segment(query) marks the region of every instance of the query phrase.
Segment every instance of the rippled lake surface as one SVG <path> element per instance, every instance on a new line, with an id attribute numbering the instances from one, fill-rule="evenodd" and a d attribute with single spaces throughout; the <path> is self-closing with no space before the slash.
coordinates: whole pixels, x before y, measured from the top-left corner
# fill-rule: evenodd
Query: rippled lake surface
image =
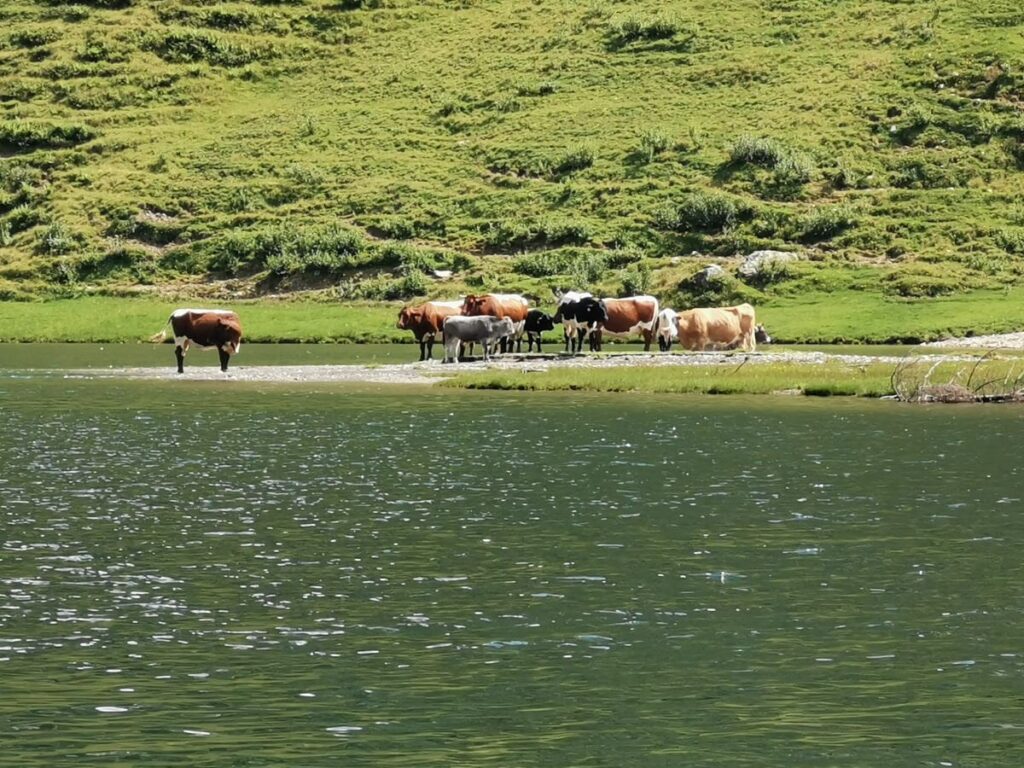
<path id="1" fill-rule="evenodd" d="M 1024 597 L 1021 444 L 1024 412 L 1014 407 L 920 408 L 856 401 L 479 393 L 434 390 L 66 380 L 51 376 L 0 379 L 0 765 L 57 766 L 1019 766 L 1024 735 Z"/>

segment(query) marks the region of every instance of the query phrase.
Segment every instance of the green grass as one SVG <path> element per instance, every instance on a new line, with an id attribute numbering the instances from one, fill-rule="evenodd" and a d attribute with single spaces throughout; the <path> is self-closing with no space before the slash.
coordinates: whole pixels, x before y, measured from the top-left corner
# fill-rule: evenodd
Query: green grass
<path id="1" fill-rule="evenodd" d="M 1012 391 L 1021 385 L 1024 371 L 1020 360 L 983 358 L 978 360 L 935 363 L 929 360 L 901 361 L 855 365 L 832 361 L 822 363 L 800 362 L 744 362 L 743 355 L 737 355 L 734 363 L 712 366 L 636 366 L 611 368 L 552 368 L 543 372 L 491 371 L 459 375 L 441 382 L 441 386 L 474 389 L 549 391 L 592 391 L 705 394 L 798 394 L 808 396 L 847 396 L 878 397 L 896 394 L 913 399 L 927 388 L 955 386 L 961 392 L 988 395 Z"/>
<path id="2" fill-rule="evenodd" d="M 83 296 L 45 301 L 0 301 L 0 341 L 120 342 L 142 340 L 155 333 L 175 308 L 186 306 L 228 306 L 240 313 L 247 342 L 382 342 L 411 341 L 411 334 L 395 327 L 400 302 L 317 300 L 234 300 L 130 298 L 107 296 Z M 972 331 L 979 333 L 1007 332 L 1024 326 L 1024 287 L 1004 291 L 984 290 L 932 299 L 906 300 L 854 289 L 838 294 L 818 291 L 780 297 L 758 306 L 758 320 L 765 323 L 778 343 L 901 343 L 935 340 Z M 548 333 L 549 344 L 559 342 L 559 332 Z M 553 311 L 553 298 L 548 298 L 541 305 Z"/>
<path id="3" fill-rule="evenodd" d="M 208 306 L 211 302 L 197 301 L 168 302 L 161 300 L 102 297 L 86 297 L 77 299 L 42 302 L 0 302 L 0 342 L 127 342 L 144 341 L 164 327 L 171 312 L 181 306 Z M 319 303 L 307 301 L 265 302 L 230 302 L 229 306 L 238 312 L 244 329 L 244 342 L 384 342 L 407 341 L 412 336 L 395 328 L 398 306 L 381 303 Z"/>
<path id="4" fill-rule="evenodd" d="M 732 366 L 659 367 L 641 366 L 599 369 L 553 369 L 540 373 L 493 371 L 460 375 L 442 382 L 442 386 L 476 389 L 536 390 L 629 391 L 657 393 L 735 394 L 766 394 L 782 392 L 824 396 L 863 396 L 874 397 L 892 394 L 891 375 L 895 364 L 875 364 L 859 367 L 830 363 L 817 365 L 802 363 L 751 363 L 742 365 L 741 356 Z"/>
<path id="5" fill-rule="evenodd" d="M 652 290 L 677 307 L 708 298 L 679 284 L 698 267 L 766 247 L 804 251 L 817 260 L 796 278 L 727 288 L 790 323 L 786 301 L 822 292 L 816 283 L 834 281 L 828 306 L 873 311 L 893 297 L 941 297 L 1024 283 L 1024 120 L 1017 106 L 1024 97 L 1024 16 L 1011 0 L 903 2 L 888 0 L 715 0 L 615 3 L 610 0 L 466 0 L 459 2 L 292 0 L 288 3 L 98 0 L 72 5 L 8 0 L 0 18 L 0 297 L 67 296 L 134 285 L 179 285 L 197 275 L 232 279 L 245 295 L 336 287 L 346 298 L 413 297 L 479 290 L 522 290 L 547 298 L 553 286 L 624 290 L 619 253 L 637 254 L 650 267 Z M 455 269 L 454 283 L 436 284 L 386 256 L 397 243 L 424 249 L 435 268 Z M 574 255 L 536 263 L 529 275 L 513 271 L 506 256 L 568 250 Z M 916 315 L 884 337 L 917 336 Z M 847 337 L 858 321 L 835 323 Z M 790 311 L 801 338 L 813 337 Z"/>

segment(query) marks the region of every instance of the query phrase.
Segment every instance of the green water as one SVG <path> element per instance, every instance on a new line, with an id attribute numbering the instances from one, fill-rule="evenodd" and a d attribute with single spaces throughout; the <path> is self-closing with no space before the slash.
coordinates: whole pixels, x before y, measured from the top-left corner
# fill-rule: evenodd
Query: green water
<path id="1" fill-rule="evenodd" d="M 1022 754 L 1024 682 L 1021 473 L 1016 447 L 1024 436 L 1024 412 L 1014 407 L 923 408 L 857 401 L 490 393 L 311 386 L 63 380 L 52 376 L 0 378 L 0 764 L 33 768 L 56 766 L 1019 766 Z"/>

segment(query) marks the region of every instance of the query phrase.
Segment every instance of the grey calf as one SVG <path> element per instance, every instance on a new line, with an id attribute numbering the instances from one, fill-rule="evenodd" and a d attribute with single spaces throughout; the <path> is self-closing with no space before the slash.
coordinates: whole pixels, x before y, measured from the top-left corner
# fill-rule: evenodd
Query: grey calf
<path id="1" fill-rule="evenodd" d="M 449 316 L 444 320 L 443 333 L 445 352 L 444 362 L 457 362 L 460 344 L 468 342 L 481 342 L 484 350 L 484 360 L 489 360 L 491 345 L 505 336 L 512 334 L 514 330 L 513 322 L 508 318 L 499 319 L 493 316 Z"/>

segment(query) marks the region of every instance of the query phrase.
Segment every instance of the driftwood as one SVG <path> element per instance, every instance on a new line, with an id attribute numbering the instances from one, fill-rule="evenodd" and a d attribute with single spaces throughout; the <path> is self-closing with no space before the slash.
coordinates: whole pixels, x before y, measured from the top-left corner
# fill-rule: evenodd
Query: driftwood
<path id="1" fill-rule="evenodd" d="M 998 357 L 994 352 L 988 352 L 977 359 L 969 370 L 959 367 L 945 382 L 933 382 L 933 378 L 946 361 L 923 360 L 907 357 L 898 362 L 891 375 L 891 383 L 895 398 L 906 402 L 927 403 L 995 403 L 1024 402 L 1023 372 L 1015 376 L 1017 361 Z M 999 367 L 1007 362 L 1012 362 L 1004 374 Z M 992 375 L 992 368 L 998 369 L 998 375 Z M 974 383 L 977 375 L 981 383 Z"/>

